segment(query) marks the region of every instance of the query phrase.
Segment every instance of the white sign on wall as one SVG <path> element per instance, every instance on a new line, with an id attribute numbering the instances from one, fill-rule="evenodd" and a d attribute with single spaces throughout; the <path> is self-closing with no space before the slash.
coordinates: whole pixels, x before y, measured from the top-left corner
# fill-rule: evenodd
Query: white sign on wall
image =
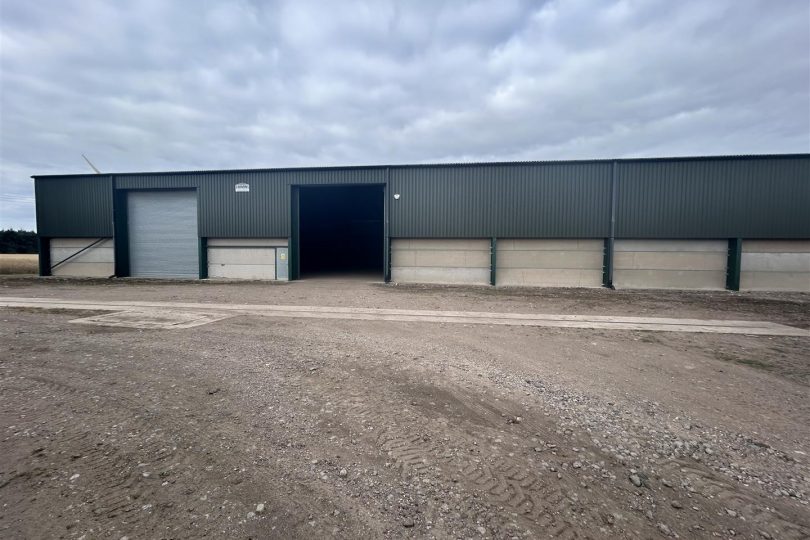
<path id="1" fill-rule="evenodd" d="M 235 192 L 249 192 L 249 184 L 247 183 L 237 183 L 235 186 Z"/>

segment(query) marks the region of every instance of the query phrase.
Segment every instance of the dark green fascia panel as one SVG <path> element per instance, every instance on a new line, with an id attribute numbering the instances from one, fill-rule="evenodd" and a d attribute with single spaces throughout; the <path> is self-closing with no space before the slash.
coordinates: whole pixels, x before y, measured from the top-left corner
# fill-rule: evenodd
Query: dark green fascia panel
<path id="1" fill-rule="evenodd" d="M 128 277 L 130 274 L 130 269 L 128 236 L 127 195 L 127 191 L 123 190 L 115 190 L 113 197 L 114 244 L 114 265 L 116 277 Z"/>
<path id="2" fill-rule="evenodd" d="M 741 264 L 742 242 L 742 238 L 733 238 L 728 240 L 728 256 L 727 263 L 726 290 L 739 291 L 740 287 Z"/>
<path id="3" fill-rule="evenodd" d="M 38 236 L 38 251 L 39 255 L 38 259 L 39 269 L 39 275 L 44 277 L 52 275 L 51 274 L 50 239 L 45 237 Z"/>
<path id="4" fill-rule="evenodd" d="M 207 245 L 207 237 L 199 237 L 199 279 L 208 279 L 208 268 Z"/>

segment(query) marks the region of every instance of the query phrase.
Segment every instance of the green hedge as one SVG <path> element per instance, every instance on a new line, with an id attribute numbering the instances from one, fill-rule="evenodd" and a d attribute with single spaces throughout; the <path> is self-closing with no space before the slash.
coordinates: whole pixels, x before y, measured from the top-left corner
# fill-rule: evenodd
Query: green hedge
<path id="1" fill-rule="evenodd" d="M 27 253 L 34 254 L 38 252 L 37 236 L 35 231 L 31 231 L 7 229 L 5 230 L 0 230 L 0 253 Z"/>

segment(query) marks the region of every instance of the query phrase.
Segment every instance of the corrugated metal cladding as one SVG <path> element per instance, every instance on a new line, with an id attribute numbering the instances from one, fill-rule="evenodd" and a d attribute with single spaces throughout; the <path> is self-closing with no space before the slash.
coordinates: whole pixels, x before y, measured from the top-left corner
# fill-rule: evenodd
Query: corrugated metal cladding
<path id="1" fill-rule="evenodd" d="M 616 237 L 625 238 L 810 238 L 810 154 L 794 155 L 554 162 L 257 170 L 121 174 L 113 176 L 116 189 L 198 189 L 199 230 L 202 237 L 286 237 L 290 235 L 290 185 L 381 184 L 389 180 L 389 234 L 393 237 L 478 237 L 597 238 L 609 236 L 612 175 L 615 162 L 617 188 Z M 112 236 L 112 207 L 111 184 L 108 176 L 89 175 L 36 178 L 38 229 L 42 236 Z M 250 193 L 235 193 L 234 186 L 242 181 L 250 184 Z"/>
<path id="2" fill-rule="evenodd" d="M 616 237 L 632 238 L 810 238 L 810 156 L 802 156 L 791 159 L 780 158 L 631 162 L 618 162 L 618 205 L 616 219 Z"/>
<path id="3" fill-rule="evenodd" d="M 199 268 L 198 209 L 195 191 L 184 190 L 180 191 L 133 191 L 127 195 L 128 238 L 130 275 L 137 277 L 182 277 L 193 278 L 198 276 Z"/>
<path id="4" fill-rule="evenodd" d="M 400 193 L 400 198 L 390 202 L 390 236 L 397 237 L 601 237 L 609 235 L 611 163 L 550 163 L 540 166 L 533 164 L 486 165 L 457 167 L 435 166 L 391 169 L 390 193 Z"/>
<path id="5" fill-rule="evenodd" d="M 89 175 L 66 178 L 38 178 L 35 182 L 37 225 L 38 234 L 43 237 L 113 237 L 113 218 L 112 185 L 110 176 Z"/>
<path id="6" fill-rule="evenodd" d="M 364 184 L 385 182 L 385 169 L 352 169 L 211 172 L 207 173 L 123 175 L 116 176 L 116 189 L 129 189 L 194 188 L 198 189 L 200 237 L 289 237 L 290 219 L 290 185 Z M 249 184 L 249 193 L 235 192 L 235 184 L 244 182 Z"/>

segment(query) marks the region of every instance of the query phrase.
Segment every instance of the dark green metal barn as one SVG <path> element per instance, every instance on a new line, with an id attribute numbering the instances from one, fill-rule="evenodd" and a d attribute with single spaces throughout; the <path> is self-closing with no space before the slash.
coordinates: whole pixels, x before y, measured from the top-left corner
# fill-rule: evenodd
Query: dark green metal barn
<path id="1" fill-rule="evenodd" d="M 307 168 L 35 176 L 38 232 L 41 244 L 41 275 L 67 275 L 275 279 L 297 279 L 337 272 L 356 272 L 381 280 L 521 286 L 594 286 L 810 290 L 810 154 L 789 155 Z"/>

